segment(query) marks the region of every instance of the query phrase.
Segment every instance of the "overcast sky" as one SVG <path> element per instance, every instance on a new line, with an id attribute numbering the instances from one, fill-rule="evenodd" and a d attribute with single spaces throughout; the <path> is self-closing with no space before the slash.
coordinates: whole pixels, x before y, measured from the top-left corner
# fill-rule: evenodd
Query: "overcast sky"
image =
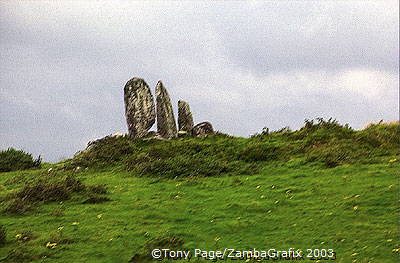
<path id="1" fill-rule="evenodd" d="M 398 119 L 399 1 L 287 1 L 243 2 L 239 1 L 187 2 L 80 2 L 0 1 L 0 150 L 11 146 L 41 155 L 47 161 L 56 161 L 68 157 L 85 147 L 88 141 L 116 132 L 127 132 L 123 100 L 123 86 L 134 76 L 144 78 L 153 91 L 157 81 L 161 79 L 172 97 L 177 118 L 177 100 L 182 99 L 190 103 L 195 122 L 210 121 L 217 130 L 239 136 L 248 136 L 260 131 L 266 126 L 273 130 L 288 126 L 294 129 L 300 128 L 306 118 L 333 117 L 358 129 L 370 122 Z"/>

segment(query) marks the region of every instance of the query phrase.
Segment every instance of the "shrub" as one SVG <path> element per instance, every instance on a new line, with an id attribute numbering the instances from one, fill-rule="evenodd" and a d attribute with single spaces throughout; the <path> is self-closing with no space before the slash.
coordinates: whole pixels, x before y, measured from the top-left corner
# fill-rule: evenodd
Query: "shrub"
<path id="1" fill-rule="evenodd" d="M 347 140 L 332 140 L 331 143 L 310 149 L 306 154 L 306 162 L 319 162 L 323 163 L 325 167 L 330 168 L 345 164 L 350 164 L 354 163 L 363 158 L 366 158 L 371 151 L 371 150 L 366 148 L 361 145 L 356 144 L 351 139 Z"/>
<path id="2" fill-rule="evenodd" d="M 90 185 L 92 186 L 87 186 L 87 192 L 93 194 L 106 194 L 107 192 L 107 187 L 104 185 Z"/>
<path id="3" fill-rule="evenodd" d="M 356 138 L 359 143 L 364 143 L 369 145 L 373 147 L 380 147 L 389 149 L 393 150 L 400 149 L 400 123 L 393 123 L 389 124 L 383 123 L 374 124 L 370 125 L 357 133 Z"/>
<path id="4" fill-rule="evenodd" d="M 305 125 L 299 130 L 293 133 L 291 137 L 298 140 L 304 140 L 306 146 L 317 146 L 322 144 L 329 143 L 333 138 L 338 139 L 347 139 L 351 138 L 354 133 L 354 130 L 346 124 L 344 126 L 339 124 L 337 120 L 331 118 L 325 121 L 323 118 L 318 118 L 315 120 L 305 120 Z"/>
<path id="5" fill-rule="evenodd" d="M 0 225 L 0 246 L 3 246 L 6 242 L 6 230 L 4 226 L 2 225 Z"/>
<path id="6" fill-rule="evenodd" d="M 0 152 L 0 172 L 6 172 L 11 171 L 28 169 L 32 168 L 36 168 L 41 166 L 41 158 L 40 156 L 36 159 L 33 158 L 32 155 L 21 150 L 17 150 L 13 148 L 8 148 L 7 150 L 1 151 Z"/>
<path id="7" fill-rule="evenodd" d="M 24 188 L 17 193 L 16 192 L 16 197 L 21 200 L 25 200 L 29 202 L 44 201 L 61 201 L 66 200 L 70 198 L 70 190 L 65 182 L 51 182 L 49 183 L 39 183 L 35 185 L 22 187 Z"/>
<path id="8" fill-rule="evenodd" d="M 241 139 L 229 137 L 225 135 L 215 135 L 204 138 L 189 138 L 158 142 L 157 144 L 143 146 L 136 152 L 127 157 L 124 163 L 127 170 L 132 171 L 142 176 L 154 176 L 166 178 L 202 176 L 216 176 L 234 172 L 240 174 L 247 174 L 255 172 L 257 168 L 255 165 L 244 162 L 236 157 L 237 148 L 241 145 L 239 142 Z"/>
<path id="9" fill-rule="evenodd" d="M 107 197 L 95 194 L 89 194 L 88 200 L 87 198 L 86 200 L 81 203 L 86 204 L 94 204 L 106 202 L 111 200 Z"/>
<path id="10" fill-rule="evenodd" d="M 21 215 L 28 211 L 30 211 L 33 207 L 32 203 L 29 202 L 25 200 L 19 199 L 15 199 L 11 201 L 6 206 L 4 210 L 5 213 L 17 215 Z"/>
<path id="11" fill-rule="evenodd" d="M 36 206 L 34 205 L 39 202 L 62 201 L 70 199 L 73 193 L 79 193 L 90 197 L 85 203 L 96 203 L 110 200 L 99 195 L 107 193 L 105 185 L 86 186 L 79 180 L 72 176 L 67 176 L 63 181 L 47 182 L 40 181 L 32 185 L 27 185 L 15 193 L 8 195 L 6 199 L 10 199 L 4 211 L 5 212 L 11 214 L 23 214 Z"/>
<path id="12" fill-rule="evenodd" d="M 130 165 L 129 170 L 134 170 L 141 175 L 152 176 L 161 176 L 167 178 L 172 178 L 182 176 L 188 177 L 193 176 L 209 176 L 218 175 L 229 172 L 233 170 L 232 164 L 226 161 L 213 158 L 202 155 L 196 156 L 186 156 L 181 155 L 171 158 L 157 159 L 145 162 L 138 163 L 136 160 L 132 161 L 131 164 L 135 164 L 134 168 Z"/>
<path id="13" fill-rule="evenodd" d="M 259 143 L 253 143 L 255 144 L 250 144 L 238 153 L 238 159 L 248 162 L 269 161 L 280 160 L 284 159 L 287 151 L 281 144 L 281 146 L 273 144 Z"/>
<path id="14" fill-rule="evenodd" d="M 123 136 L 119 137 L 108 136 L 94 142 L 89 143 L 88 147 L 83 151 L 74 156 L 74 157 L 69 164 L 70 168 L 78 166 L 89 167 L 104 167 L 122 160 L 125 156 L 133 153 L 135 148 L 134 149 L 134 144 L 130 141 L 128 137 Z"/>

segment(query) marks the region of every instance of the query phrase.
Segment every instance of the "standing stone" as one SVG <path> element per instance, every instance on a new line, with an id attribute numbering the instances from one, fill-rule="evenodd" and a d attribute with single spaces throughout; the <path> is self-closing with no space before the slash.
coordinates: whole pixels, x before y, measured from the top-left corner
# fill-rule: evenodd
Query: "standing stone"
<path id="1" fill-rule="evenodd" d="M 143 79 L 137 78 L 133 78 L 127 82 L 124 88 L 125 115 L 127 121 L 129 136 L 133 139 L 144 137 L 155 122 L 155 118 L 156 118 L 154 101 L 149 87 Z"/>
<path id="2" fill-rule="evenodd" d="M 190 110 L 189 104 L 187 102 L 180 100 L 178 102 L 178 123 L 179 131 L 182 131 L 191 132 L 193 128 L 194 124 L 192 114 Z"/>
<path id="3" fill-rule="evenodd" d="M 214 131 L 212 126 L 211 123 L 207 122 L 203 122 L 201 123 L 200 123 L 195 126 L 194 127 L 192 131 L 192 135 L 198 137 L 200 137 L 205 136 L 210 134 L 214 134 Z"/>
<path id="4" fill-rule="evenodd" d="M 177 129 L 173 111 L 171 100 L 166 89 L 164 87 L 161 81 L 158 81 L 156 88 L 156 97 L 157 119 L 157 131 L 160 136 L 164 138 L 169 139 L 177 136 Z"/>

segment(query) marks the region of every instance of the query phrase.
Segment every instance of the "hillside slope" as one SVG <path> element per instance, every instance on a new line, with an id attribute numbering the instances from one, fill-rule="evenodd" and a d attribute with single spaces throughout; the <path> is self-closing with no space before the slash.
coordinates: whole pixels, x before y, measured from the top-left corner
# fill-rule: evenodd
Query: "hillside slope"
<path id="1" fill-rule="evenodd" d="M 336 254 L 336 262 L 398 262 L 400 247 L 398 222 L 399 194 L 399 125 L 374 125 L 361 131 L 355 131 L 331 121 L 323 121 L 309 122 L 299 131 L 283 130 L 271 133 L 266 132 L 249 138 L 236 138 L 220 134 L 204 138 L 181 138 L 168 141 L 129 141 L 126 137 L 106 138 L 93 145 L 73 158 L 57 164 L 48 165 L 40 169 L 0 173 L 0 222 L 6 233 L 5 245 L 0 246 L 0 262 L 147 262 L 151 248 L 222 250 L 229 248 L 240 250 L 269 249 L 286 250 L 290 248 L 309 249 L 333 249 Z"/>

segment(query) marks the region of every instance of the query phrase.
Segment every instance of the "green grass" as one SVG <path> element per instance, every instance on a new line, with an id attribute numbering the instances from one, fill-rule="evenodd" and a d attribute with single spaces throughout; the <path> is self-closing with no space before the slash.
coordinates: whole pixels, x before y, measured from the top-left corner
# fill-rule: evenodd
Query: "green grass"
<path id="1" fill-rule="evenodd" d="M 34 185 L 38 182 L 63 182 L 68 175 L 73 175 L 86 186 L 97 185 L 106 185 L 108 190 L 106 196 L 110 201 L 93 204 L 83 202 L 88 198 L 84 194 L 72 192 L 70 198 L 60 201 L 47 200 L 34 202 L 32 209 L 19 215 L 0 212 L 0 223 L 6 231 L 6 244 L 0 246 L 0 261 L 13 262 L 127 262 L 135 255 L 145 255 L 152 246 L 163 244 L 192 250 L 196 248 L 211 250 L 230 248 L 241 250 L 274 248 L 280 250 L 292 247 L 304 250 L 308 248 L 330 248 L 335 250 L 338 262 L 398 262 L 400 243 L 399 236 L 399 172 L 398 149 L 395 141 L 391 143 L 393 132 L 375 132 L 382 127 L 374 127 L 375 130 L 347 131 L 343 137 L 326 134 L 320 130 L 307 135 L 302 131 L 261 134 L 248 139 L 220 135 L 207 138 L 189 139 L 178 139 L 167 142 L 150 141 L 129 143 L 129 147 L 119 147 L 122 152 L 118 155 L 109 148 L 113 141 L 107 141 L 108 154 L 104 150 L 100 156 L 101 147 L 87 155 L 80 155 L 63 163 L 54 164 L 51 173 L 44 169 L 0 173 L 0 211 L 27 184 Z M 347 146 L 353 144 L 350 152 L 334 145 Z M 310 135 L 320 139 L 309 140 Z M 121 144 L 124 139 L 119 138 L 117 144 Z M 73 168 L 81 164 L 79 171 Z M 167 176 L 163 176 L 163 166 Z M 377 144 L 370 148 L 371 142 Z M 51 243 L 56 243 L 53 249 Z"/>

